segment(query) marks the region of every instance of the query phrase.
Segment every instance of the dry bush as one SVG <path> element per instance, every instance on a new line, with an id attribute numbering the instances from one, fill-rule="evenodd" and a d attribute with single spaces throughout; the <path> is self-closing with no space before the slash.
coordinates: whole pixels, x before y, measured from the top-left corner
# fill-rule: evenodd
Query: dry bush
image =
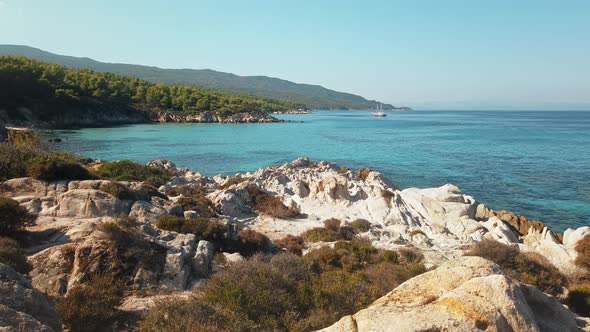
<path id="1" fill-rule="evenodd" d="M 558 295 L 562 293 L 563 289 L 567 284 L 566 278 L 560 273 L 558 269 L 549 262 L 546 258 L 534 253 L 521 253 L 517 247 L 508 246 L 492 240 L 484 240 L 475 245 L 466 255 L 483 257 L 494 262 L 500 266 L 507 275 L 519 281 L 533 285 L 543 291 L 553 295 Z"/>
<path id="2" fill-rule="evenodd" d="M 103 274 L 99 274 L 91 277 L 86 283 L 76 286 L 69 290 L 67 296 L 56 305 L 56 309 L 62 321 L 72 332 L 81 331 L 93 331 L 109 325 L 117 315 L 118 311 L 118 307 L 123 301 L 123 293 L 124 285 L 120 280 L 116 279 L 111 275 Z"/>
<path id="3" fill-rule="evenodd" d="M 330 242 L 338 240 L 338 234 L 323 227 L 319 227 L 311 229 L 306 231 L 301 235 L 305 241 L 310 242 Z"/>
<path id="4" fill-rule="evenodd" d="M 192 210 L 196 211 L 201 217 L 212 218 L 217 216 L 214 210 L 214 204 L 206 197 L 207 193 L 207 189 L 203 186 L 191 185 L 184 185 L 182 186 L 172 188 L 166 192 L 166 195 L 171 196 L 176 196 L 183 195 L 177 202 L 177 203 L 182 206 L 185 211 Z"/>
<path id="5" fill-rule="evenodd" d="M 5 237 L 0 237 L 0 263 L 5 264 L 12 268 L 16 271 L 22 274 L 28 273 L 31 269 L 31 267 L 22 251 L 21 250 L 17 242 L 13 239 Z"/>
<path id="6" fill-rule="evenodd" d="M 407 280 L 426 271 L 424 265 L 420 264 L 401 265 L 387 262 L 384 262 L 368 266 L 365 271 L 370 281 L 378 290 L 378 297 L 383 296 Z"/>
<path id="7" fill-rule="evenodd" d="M 0 196 L 0 236 L 12 235 L 15 233 L 20 231 L 26 227 L 31 225 L 36 221 L 36 216 L 28 212 L 26 208 L 20 206 L 18 202 L 10 198 Z"/>
<path id="8" fill-rule="evenodd" d="M 330 231 L 334 232 L 338 232 L 339 228 L 340 228 L 341 222 L 340 220 L 333 218 L 331 218 L 324 221 L 324 228 L 325 228 Z"/>
<path id="9" fill-rule="evenodd" d="M 406 247 L 402 248 L 399 248 L 397 251 L 399 259 L 400 264 L 419 264 L 423 263 L 424 259 L 424 255 L 418 249 L 411 247 Z"/>
<path id="10" fill-rule="evenodd" d="M 181 298 L 164 298 L 157 301 L 140 323 L 137 330 L 141 332 L 159 332 L 163 331 L 172 332 L 184 332 L 188 331 L 201 332 L 218 332 L 247 331 L 251 330 L 255 327 L 254 323 L 246 318 L 228 310 L 222 308 L 216 307 L 204 302 L 195 295 L 187 299 Z"/>
<path id="11" fill-rule="evenodd" d="M 590 236 L 587 236 L 581 240 L 577 243 L 575 248 L 578 254 L 575 260 L 575 264 L 580 267 L 590 272 Z"/>
<path id="12" fill-rule="evenodd" d="M 22 147 L 9 143 L 0 143 L 0 181 L 4 181 L 8 179 L 26 177 L 27 175 L 28 162 L 43 152 L 35 148 L 31 147 Z"/>
<path id="13" fill-rule="evenodd" d="M 362 168 L 357 171 L 357 175 L 361 180 L 366 181 L 371 171 L 369 168 Z"/>
<path id="14" fill-rule="evenodd" d="M 239 231 L 237 235 L 237 240 L 227 240 L 225 244 L 225 250 L 232 252 L 238 252 L 245 256 L 251 256 L 255 254 L 260 253 L 268 252 L 270 248 L 271 241 L 263 234 L 248 228 Z"/>
<path id="15" fill-rule="evenodd" d="M 220 190 L 224 190 L 232 186 L 243 182 L 247 180 L 248 180 L 248 178 L 238 175 L 236 176 L 230 177 L 221 185 L 219 187 Z"/>
<path id="16" fill-rule="evenodd" d="M 349 172 L 351 170 L 346 166 L 342 166 L 338 171 L 339 174 L 345 174 Z"/>
<path id="17" fill-rule="evenodd" d="M 249 193 L 253 200 L 255 206 L 254 208 L 257 213 L 263 214 L 278 218 L 293 218 L 299 215 L 300 212 L 294 208 L 285 206 L 280 198 L 276 196 L 273 196 L 263 191 L 255 185 L 249 185 L 248 188 Z"/>
<path id="18" fill-rule="evenodd" d="M 363 233 L 369 231 L 371 227 L 371 223 L 368 221 L 364 219 L 357 219 L 348 224 L 348 225 L 354 229 L 356 233 Z"/>
<path id="19" fill-rule="evenodd" d="M 570 287 L 566 302 L 566 303 L 570 308 L 581 316 L 590 317 L 590 284 L 581 284 Z"/>
<path id="20" fill-rule="evenodd" d="M 287 236 L 281 239 L 274 241 L 274 242 L 278 247 L 286 249 L 287 253 L 295 254 L 301 256 L 304 246 L 304 239 L 300 236 L 287 235 Z"/>

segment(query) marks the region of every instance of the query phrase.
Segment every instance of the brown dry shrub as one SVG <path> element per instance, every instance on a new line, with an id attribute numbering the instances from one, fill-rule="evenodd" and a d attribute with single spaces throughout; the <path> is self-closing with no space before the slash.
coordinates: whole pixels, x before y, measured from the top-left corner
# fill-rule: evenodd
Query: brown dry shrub
<path id="1" fill-rule="evenodd" d="M 303 251 L 304 243 L 304 239 L 300 236 L 287 235 L 287 236 L 281 239 L 274 241 L 274 242 L 278 247 L 286 249 L 287 252 L 301 256 Z"/>
<path id="2" fill-rule="evenodd" d="M 254 210 L 258 213 L 267 215 L 278 218 L 293 218 L 299 215 L 300 212 L 294 208 L 285 206 L 280 198 L 276 196 L 273 196 L 263 191 L 255 185 L 248 185 L 248 191 L 254 202 Z"/>
<path id="3" fill-rule="evenodd" d="M 219 187 L 220 190 L 224 190 L 232 186 L 243 182 L 249 179 L 247 177 L 243 177 L 239 175 L 231 177 L 230 177 L 222 184 Z"/>
<path id="4" fill-rule="evenodd" d="M 27 209 L 19 205 L 19 203 L 11 198 L 0 196 L 0 236 L 7 235 L 11 235 L 22 230 L 26 227 L 31 225 L 35 222 L 36 216 L 28 212 Z"/>
<path id="5" fill-rule="evenodd" d="M 371 171 L 369 168 L 362 168 L 357 171 L 357 175 L 361 180 L 366 181 Z"/>
<path id="6" fill-rule="evenodd" d="M 182 186 L 172 188 L 166 192 L 166 195 L 171 196 L 176 196 L 183 195 L 177 202 L 178 204 L 182 206 L 184 211 L 192 210 L 196 211 L 201 217 L 210 218 L 217 217 L 214 208 L 214 204 L 206 197 L 207 193 L 207 189 L 205 187 L 196 185 L 184 185 Z"/>
<path id="7" fill-rule="evenodd" d="M 117 315 L 118 311 L 118 306 L 123 303 L 124 285 L 120 280 L 116 279 L 111 275 L 103 274 L 99 274 L 91 277 L 86 283 L 76 286 L 68 291 L 68 295 L 64 298 L 56 305 L 56 309 L 63 323 L 73 332 L 80 331 L 93 331 L 109 325 Z"/>
<path id="8" fill-rule="evenodd" d="M 12 268 L 19 273 L 24 274 L 28 273 L 31 269 L 31 267 L 17 242 L 13 239 L 6 237 L 0 237 L 0 263 L 5 264 Z"/>
<path id="9" fill-rule="evenodd" d="M 507 275 L 519 281 L 533 285 L 543 291 L 553 295 L 558 295 L 562 293 L 564 288 L 567 284 L 567 279 L 561 274 L 557 268 L 550 263 L 547 259 L 540 255 L 535 253 L 521 253 L 517 247 L 508 246 L 492 240 L 484 240 L 475 245 L 466 255 L 483 257 L 494 262 L 500 266 Z"/>
<path id="10" fill-rule="evenodd" d="M 575 248 L 578 254 L 575 260 L 575 264 L 580 267 L 587 270 L 590 274 L 590 236 L 587 236 L 581 240 L 577 243 Z"/>

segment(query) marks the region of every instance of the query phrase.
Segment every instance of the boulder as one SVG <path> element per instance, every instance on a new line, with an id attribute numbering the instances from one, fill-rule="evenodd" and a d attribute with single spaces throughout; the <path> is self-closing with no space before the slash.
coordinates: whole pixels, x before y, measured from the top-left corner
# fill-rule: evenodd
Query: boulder
<path id="1" fill-rule="evenodd" d="M 590 331 L 589 320 L 580 318 L 569 310 L 555 298 L 542 292 L 531 286 L 520 283 L 502 275 L 500 268 L 495 264 L 480 257 L 462 257 L 450 261 L 431 271 L 408 280 L 367 308 L 344 318 L 322 331 L 474 331 L 482 330 L 493 331 Z"/>
<path id="2" fill-rule="evenodd" d="M 124 201 L 98 190 L 92 189 L 74 189 L 66 192 L 57 198 L 57 205 L 54 211 L 54 215 L 60 217 L 97 218 L 95 217 L 126 215 L 130 213 L 131 201 Z"/>
<path id="3" fill-rule="evenodd" d="M 52 305 L 42 293 L 32 287 L 31 283 L 23 276 L 6 265 L 0 263 L 0 329 L 10 331 L 57 331 L 61 330 L 61 325 L 58 317 Z"/>
<path id="4" fill-rule="evenodd" d="M 214 244 L 208 241 L 200 240 L 198 244 L 195 254 L 192 260 L 193 273 L 197 276 L 203 277 L 207 277 L 211 270 L 211 262 L 215 253 L 215 248 Z"/>

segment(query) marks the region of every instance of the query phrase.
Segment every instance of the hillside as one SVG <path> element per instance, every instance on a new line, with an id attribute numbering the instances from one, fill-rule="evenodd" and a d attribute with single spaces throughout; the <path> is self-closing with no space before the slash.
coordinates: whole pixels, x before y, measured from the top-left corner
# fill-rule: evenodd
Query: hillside
<path id="1" fill-rule="evenodd" d="M 154 82 L 193 85 L 242 93 L 252 94 L 260 97 L 282 99 L 297 104 L 303 104 L 310 108 L 317 109 L 366 109 L 375 107 L 378 102 L 369 100 L 357 95 L 330 90 L 318 85 L 302 84 L 265 76 L 243 76 L 206 69 L 197 70 L 193 69 L 165 69 L 147 66 L 127 64 L 105 63 L 86 58 L 58 55 L 35 48 L 17 45 L 0 45 L 0 55 L 9 55 L 24 56 L 42 61 L 61 65 L 71 68 L 86 68 L 100 72 L 109 72 L 138 78 Z M 384 109 L 394 109 L 393 105 L 383 104 Z"/>
<path id="2" fill-rule="evenodd" d="M 215 91 L 198 87 L 157 83 L 112 73 L 96 72 L 86 69 L 75 69 L 18 56 L 0 56 L 0 123 L 19 126 L 53 128 L 79 126 L 83 127 L 146 122 L 150 120 L 164 122 L 273 122 L 278 120 L 269 116 L 268 112 L 283 111 L 296 106 L 287 102 L 241 94 Z"/>

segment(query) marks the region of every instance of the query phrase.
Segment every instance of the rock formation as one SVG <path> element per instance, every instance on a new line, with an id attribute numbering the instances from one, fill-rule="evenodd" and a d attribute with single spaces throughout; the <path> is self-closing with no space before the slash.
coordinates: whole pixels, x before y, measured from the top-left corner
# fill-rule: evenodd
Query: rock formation
<path id="1" fill-rule="evenodd" d="M 339 322 L 321 331 L 328 332 L 382 331 L 578 331 L 590 331 L 590 319 L 576 316 L 556 299 L 531 286 L 517 282 L 503 275 L 497 265 L 480 257 L 461 257 L 443 264 L 434 270 L 410 279 L 366 308 L 353 315 L 343 317 Z"/>

